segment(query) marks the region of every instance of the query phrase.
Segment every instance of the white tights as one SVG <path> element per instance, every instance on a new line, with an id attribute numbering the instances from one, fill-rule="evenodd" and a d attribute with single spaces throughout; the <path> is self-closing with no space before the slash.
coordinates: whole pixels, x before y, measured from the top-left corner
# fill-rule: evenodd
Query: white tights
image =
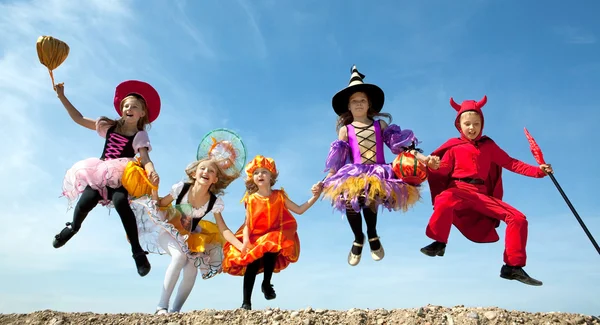
<path id="1" fill-rule="evenodd" d="M 179 278 L 181 271 L 183 271 L 183 278 L 180 284 L 173 304 L 170 312 L 179 312 L 187 299 L 194 285 L 198 271 L 193 261 L 189 260 L 185 254 L 181 252 L 177 243 L 168 233 L 162 232 L 159 236 L 158 241 L 161 246 L 171 257 L 171 261 L 166 271 L 161 297 L 158 305 L 158 309 L 168 309 L 170 297 Z"/>

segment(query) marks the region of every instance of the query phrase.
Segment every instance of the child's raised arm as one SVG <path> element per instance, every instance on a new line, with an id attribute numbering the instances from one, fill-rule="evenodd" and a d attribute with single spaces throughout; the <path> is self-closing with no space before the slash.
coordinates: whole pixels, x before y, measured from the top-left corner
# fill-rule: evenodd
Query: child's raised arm
<path id="1" fill-rule="evenodd" d="M 243 244 L 227 226 L 222 217 L 221 213 L 214 213 L 215 219 L 220 232 L 225 239 L 240 251 L 242 251 L 243 245 Z"/>
<path id="2" fill-rule="evenodd" d="M 92 130 L 96 130 L 96 121 L 92 119 L 83 116 L 69 101 L 64 94 L 64 84 L 61 83 L 56 85 L 56 91 L 59 99 L 67 111 L 72 120 L 78 124 L 84 127 Z"/>
<path id="3" fill-rule="evenodd" d="M 301 215 L 311 207 L 318 199 L 322 190 L 322 181 L 312 186 L 311 190 L 313 195 L 309 200 L 300 206 L 299 206 L 288 198 L 286 197 L 285 205 L 287 209 L 296 214 Z"/>

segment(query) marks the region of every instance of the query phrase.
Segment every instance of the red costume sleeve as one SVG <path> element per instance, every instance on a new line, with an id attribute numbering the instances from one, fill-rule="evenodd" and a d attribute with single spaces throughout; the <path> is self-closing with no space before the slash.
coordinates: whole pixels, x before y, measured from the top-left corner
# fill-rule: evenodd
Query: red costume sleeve
<path id="1" fill-rule="evenodd" d="M 492 158 L 493 162 L 506 169 L 512 172 L 526 176 L 530 177 L 541 178 L 546 175 L 540 167 L 528 164 L 516 159 L 511 157 L 493 141 L 489 141 L 489 145 L 492 152 Z"/>
<path id="2" fill-rule="evenodd" d="M 454 152 L 453 148 L 449 148 L 442 157 L 440 161 L 440 165 L 437 171 L 437 174 L 442 175 L 449 177 L 450 177 L 452 172 L 454 168 Z"/>

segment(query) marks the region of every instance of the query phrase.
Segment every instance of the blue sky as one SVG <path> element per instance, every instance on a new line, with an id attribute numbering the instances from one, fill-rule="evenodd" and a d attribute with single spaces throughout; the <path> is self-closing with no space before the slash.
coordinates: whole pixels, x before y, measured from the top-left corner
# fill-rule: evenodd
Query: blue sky
<path id="1" fill-rule="evenodd" d="M 336 137 L 331 97 L 348 83 L 352 64 L 386 92 L 385 109 L 401 127 L 414 129 L 427 153 L 457 133 L 452 124 L 454 113 L 447 100 L 452 96 L 458 101 L 488 97 L 485 132 L 513 156 L 535 164 L 522 129 L 526 126 L 541 146 L 558 179 L 592 233 L 600 240 L 600 207 L 594 187 L 600 180 L 595 168 L 597 158 L 594 128 L 600 119 L 597 91 L 600 80 L 600 25 L 594 15 L 600 8 L 596 1 L 546 1 L 543 6 L 533 2 L 472 0 L 452 1 L 294 1 L 91 1 L 60 0 L 0 1 L 0 135 L 4 140 L 0 150 L 1 195 L 4 201 L 0 234 L 0 313 L 27 312 L 44 309 L 103 312 L 154 312 L 169 257 L 151 255 L 152 272 L 143 279 L 137 275 L 118 215 L 99 206 L 88 217 L 78 235 L 58 251 L 51 246 L 52 237 L 73 217 L 60 195 L 63 173 L 77 160 L 100 155 L 104 139 L 72 122 L 53 92 L 47 70 L 38 61 L 34 43 L 39 35 L 51 35 L 67 42 L 72 49 L 68 58 L 54 73 L 58 82 L 65 82 L 66 95 L 86 117 L 113 116 L 112 99 L 115 85 L 126 79 L 142 79 L 155 86 L 163 99 L 162 113 L 149 132 L 154 149 L 150 154 L 160 175 L 162 192 L 184 177 L 183 168 L 194 159 L 199 140 L 209 129 L 227 127 L 242 135 L 251 157 L 260 153 L 274 158 L 281 172 L 277 186 L 283 186 L 297 204 L 309 199 L 311 185 L 321 179 L 329 145 Z M 505 172 L 505 199 L 529 218 L 528 273 L 545 282 L 543 287 L 532 287 L 499 278 L 505 226 L 500 226 L 501 242 L 485 245 L 470 243 L 453 228 L 445 258 L 432 259 L 421 254 L 418 249 L 431 241 L 423 233 L 431 212 L 430 195 L 425 189 L 422 202 L 407 213 L 380 213 L 378 230 L 387 253 L 385 259 L 375 263 L 367 253 L 357 268 L 345 262 L 353 238 L 346 220 L 322 200 L 298 219 L 302 251 L 299 262 L 273 277 L 278 299 L 267 302 L 256 287 L 252 307 L 305 308 L 408 308 L 432 304 L 443 305 L 492 306 L 533 311 L 559 311 L 597 314 L 600 306 L 595 288 L 600 282 L 600 258 L 549 178 L 533 179 Z M 231 309 L 241 306 L 242 278 L 223 274 L 209 280 L 199 279 L 183 311 L 206 308 Z M 243 221 L 243 180 L 237 180 L 227 189 L 224 216 L 230 228 L 236 230 Z M 388 162 L 395 157 L 386 149 Z"/>

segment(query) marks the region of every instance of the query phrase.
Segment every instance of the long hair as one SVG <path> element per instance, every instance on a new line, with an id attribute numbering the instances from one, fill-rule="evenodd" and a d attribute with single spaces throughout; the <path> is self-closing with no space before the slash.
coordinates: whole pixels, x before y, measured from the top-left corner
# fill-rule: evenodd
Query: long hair
<path id="1" fill-rule="evenodd" d="M 219 196 L 225 194 L 224 190 L 236 179 L 240 176 L 240 173 L 238 172 L 232 175 L 227 175 L 223 170 L 221 166 L 214 160 L 208 157 L 206 157 L 199 160 L 193 162 L 188 165 L 185 170 L 189 180 L 187 180 L 193 184 L 196 181 L 195 177 L 197 169 L 199 164 L 203 162 L 210 162 L 214 166 L 216 170 L 216 174 L 218 181 L 210 186 L 209 191 L 215 195 Z"/>
<path id="2" fill-rule="evenodd" d="M 140 96 L 136 94 L 132 94 L 125 97 L 120 103 L 121 115 L 119 119 L 112 119 L 105 116 L 100 117 L 99 121 L 105 122 L 112 126 L 116 124 L 115 132 L 120 132 L 124 124 L 124 120 L 122 112 L 124 103 L 128 99 L 134 98 L 138 100 L 141 104 L 142 108 L 145 113 L 145 115 L 139 119 L 137 123 L 137 127 L 138 131 L 149 130 L 150 126 L 150 122 L 149 122 L 147 106 L 145 100 Z"/>
<path id="3" fill-rule="evenodd" d="M 341 114 L 338 118 L 336 122 L 336 133 L 341 128 L 353 122 L 354 120 L 353 116 L 349 109 L 347 111 Z M 392 123 L 392 118 L 391 114 L 382 112 L 377 112 L 372 109 L 372 103 L 369 98 L 368 103 L 369 107 L 367 113 L 367 117 L 372 120 L 378 116 L 383 117 L 388 119 L 388 124 Z"/>

